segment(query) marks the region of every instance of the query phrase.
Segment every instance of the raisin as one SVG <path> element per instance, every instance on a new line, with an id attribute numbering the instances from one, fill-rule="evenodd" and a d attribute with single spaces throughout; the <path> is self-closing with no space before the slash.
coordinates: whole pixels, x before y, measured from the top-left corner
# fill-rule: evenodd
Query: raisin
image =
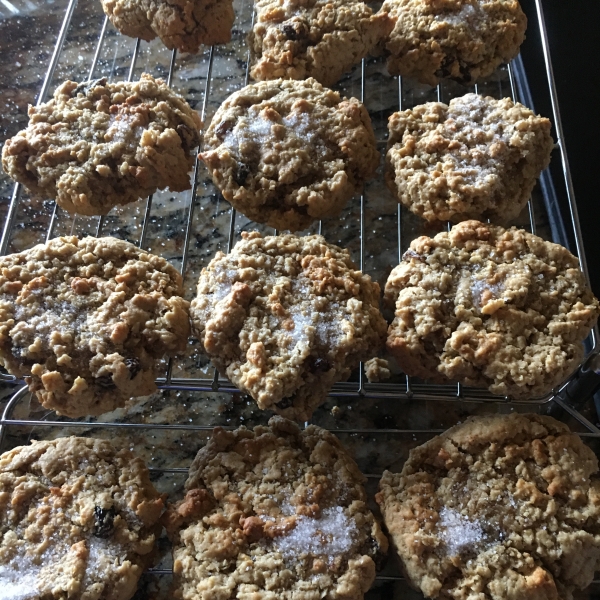
<path id="1" fill-rule="evenodd" d="M 411 249 L 408 249 L 402 256 L 402 260 L 408 262 L 413 258 L 418 260 L 421 262 L 425 262 L 425 261 L 424 257 L 420 254 Z"/>
<path id="2" fill-rule="evenodd" d="M 369 555 L 373 560 L 375 562 L 376 570 L 381 570 L 385 564 L 386 560 L 386 555 L 382 551 L 380 546 L 376 539 L 370 536 L 369 537 L 365 544 L 366 548 L 364 548 L 363 553 Z"/>
<path id="3" fill-rule="evenodd" d="M 186 152 L 197 145 L 198 145 L 198 137 L 195 131 L 191 129 L 191 128 L 184 124 L 179 124 L 176 129 L 182 143 L 182 147 Z"/>
<path id="4" fill-rule="evenodd" d="M 455 61 L 454 57 L 450 56 L 446 56 L 442 62 L 439 69 L 435 73 L 436 77 L 441 78 L 447 78 L 451 76 L 451 68 Z"/>
<path id="5" fill-rule="evenodd" d="M 234 176 L 234 180 L 239 186 L 243 186 L 251 171 L 249 167 L 244 163 L 240 163 L 238 167 Z"/>
<path id="6" fill-rule="evenodd" d="M 94 531 L 94 536 L 102 538 L 108 538 L 112 534 L 114 522 L 115 512 L 114 508 L 105 509 L 95 505 L 94 512 L 95 516 Z"/>
<path id="7" fill-rule="evenodd" d="M 96 378 L 95 381 L 96 384 L 101 387 L 107 389 L 115 388 L 116 386 L 112 378 L 112 375 L 105 375 Z"/>
<path id="8" fill-rule="evenodd" d="M 217 138 L 221 140 L 233 129 L 234 125 L 234 121 L 230 120 L 222 120 L 219 124 L 215 129 L 215 134 Z"/>
<path id="9" fill-rule="evenodd" d="M 91 90 L 98 86 L 104 86 L 107 81 L 106 77 L 98 79 L 79 83 L 75 89 L 71 93 L 71 97 L 76 97 L 80 93 L 81 93 L 87 96 Z"/>
<path id="10" fill-rule="evenodd" d="M 471 83 L 473 79 L 469 67 L 460 65 L 460 69 L 461 77 L 458 81 L 465 84 L 467 84 Z"/>
<path id="11" fill-rule="evenodd" d="M 130 373 L 130 379 L 134 379 L 141 370 L 141 366 L 140 361 L 136 358 L 128 358 L 123 362 L 128 369 Z"/>
<path id="12" fill-rule="evenodd" d="M 292 407 L 294 402 L 294 398 L 295 397 L 291 396 L 290 397 L 284 398 L 276 404 L 279 409 L 286 409 Z"/>
<path id="13" fill-rule="evenodd" d="M 288 24 L 282 26 L 282 30 L 287 39 L 290 40 L 294 41 L 298 39 L 298 34 L 296 30 L 292 25 Z"/>

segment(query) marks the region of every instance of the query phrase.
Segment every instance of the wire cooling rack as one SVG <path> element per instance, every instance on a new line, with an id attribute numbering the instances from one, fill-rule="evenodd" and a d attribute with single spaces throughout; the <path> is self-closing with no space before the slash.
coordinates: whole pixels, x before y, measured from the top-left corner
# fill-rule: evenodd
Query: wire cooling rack
<path id="1" fill-rule="evenodd" d="M 265 421 L 227 380 L 220 377 L 198 350 L 197 342 L 191 341 L 188 356 L 167 362 L 157 383 L 161 391 L 150 403 L 98 419 L 65 420 L 38 407 L 21 380 L 2 374 L 4 385 L 19 386 L 6 405 L 0 423 L 0 449 L 32 438 L 72 434 L 120 437 L 146 458 L 156 481 L 168 492 L 177 496 L 195 451 L 216 423 L 231 427 Z M 600 437 L 600 430 L 583 410 L 576 410 L 563 396 L 571 381 L 565 382 L 546 397 L 515 403 L 480 390 L 456 385 L 433 385 L 396 372 L 388 383 L 367 383 L 362 367 L 348 381 L 335 384 L 327 404 L 316 412 L 312 421 L 333 431 L 352 449 L 372 489 L 384 468 L 400 468 L 408 450 L 468 415 L 482 412 L 553 411 L 592 442 Z M 16 252 L 59 235 L 114 235 L 168 258 L 183 274 L 187 297 L 192 298 L 199 273 L 217 250 L 230 251 L 243 231 L 255 229 L 270 235 L 275 230 L 251 222 L 228 205 L 213 186 L 202 163 L 196 160 L 189 193 L 159 192 L 145 201 L 117 208 L 105 217 L 73 217 L 53 203 L 31 200 L 18 183 L 13 188 L 0 243 L 0 253 Z M 68 1 L 62 23 L 37 100 L 41 105 L 62 80 L 137 79 L 143 71 L 162 77 L 196 108 L 206 124 L 225 97 L 248 83 L 249 58 L 244 39 L 254 18 L 251 0 L 237 0 L 232 43 L 209 48 L 196 57 L 168 51 L 157 40 L 149 43 L 120 36 L 98 9 L 99 3 Z M 321 233 L 331 242 L 347 247 L 360 268 L 382 284 L 415 236 L 435 233 L 397 203 L 385 189 L 381 168 L 376 178 L 365 186 L 364 194 L 352 200 L 339 219 L 318 222 L 306 233 Z M 453 97 L 473 91 L 498 98 L 508 96 L 534 109 L 523 59 L 519 57 L 485 81 L 468 88 L 448 81 L 434 88 L 388 76 L 382 58 L 365 59 L 335 87 L 344 95 L 358 97 L 369 110 L 382 154 L 386 146 L 388 116 L 395 111 L 433 100 L 448 102 Z M 555 134 L 554 169 L 545 170 L 526 209 L 516 223 L 532 232 L 567 246 L 578 255 L 585 275 L 587 269 L 553 76 L 541 0 L 532 0 L 538 18 L 528 28 L 538 28 L 545 65 Z M 400 574 L 391 567 L 381 575 L 369 598 L 407 597 Z M 596 355 L 599 335 L 595 329 L 586 342 L 586 362 Z M 170 574 L 167 560 L 146 577 L 159 578 Z M 332 417 L 331 408 L 343 406 L 342 417 Z M 170 451 L 176 458 L 163 460 Z"/>

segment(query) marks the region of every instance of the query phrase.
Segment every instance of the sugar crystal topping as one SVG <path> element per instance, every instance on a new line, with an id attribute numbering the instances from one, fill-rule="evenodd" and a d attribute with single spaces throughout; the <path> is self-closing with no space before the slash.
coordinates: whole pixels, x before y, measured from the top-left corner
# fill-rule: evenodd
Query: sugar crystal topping
<path id="1" fill-rule="evenodd" d="M 344 509 L 340 506 L 322 510 L 320 518 L 301 516 L 297 518 L 295 528 L 287 535 L 275 538 L 274 543 L 277 549 L 287 558 L 293 558 L 303 554 L 308 554 L 320 556 L 326 556 L 329 560 L 350 551 L 358 535 L 358 531 L 355 522 L 344 514 Z"/>
<path id="2" fill-rule="evenodd" d="M 448 555 L 454 556 L 466 551 L 473 550 L 484 541 L 485 535 L 481 526 L 478 522 L 471 521 L 456 510 L 444 507 L 439 514 L 440 537 L 446 546 Z"/>
<path id="3" fill-rule="evenodd" d="M 478 0 L 472 3 L 465 2 L 458 11 L 454 11 L 436 15 L 435 20 L 438 21 L 445 22 L 451 25 L 456 26 L 463 24 L 475 31 L 483 24 L 484 18 L 484 13 Z"/>
<path id="4" fill-rule="evenodd" d="M 24 567 L 20 564 L 19 570 L 14 566 L 0 566 L 0 600 L 26 600 L 39 598 L 40 591 L 36 582 L 37 574 L 34 570 Z"/>

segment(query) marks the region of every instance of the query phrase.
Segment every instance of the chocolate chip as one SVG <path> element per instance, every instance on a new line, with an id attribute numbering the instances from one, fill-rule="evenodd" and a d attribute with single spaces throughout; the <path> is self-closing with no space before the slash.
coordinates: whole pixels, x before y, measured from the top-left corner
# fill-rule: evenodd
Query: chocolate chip
<path id="1" fill-rule="evenodd" d="M 320 358 L 309 356 L 306 360 L 307 367 L 310 373 L 316 374 L 317 373 L 325 372 L 331 369 L 331 365 L 327 360 Z"/>
<path id="2" fill-rule="evenodd" d="M 227 119 L 220 122 L 215 129 L 215 134 L 219 140 L 223 140 L 226 135 L 233 129 L 235 122 Z"/>
<path id="3" fill-rule="evenodd" d="M 244 163 L 240 163 L 237 168 L 236 172 L 234 176 L 234 180 L 239 186 L 243 186 L 251 171 L 248 165 Z"/>
<path id="4" fill-rule="evenodd" d="M 123 362 L 128 369 L 130 373 L 130 379 L 134 379 L 141 370 L 141 366 L 140 361 L 136 358 L 128 358 Z"/>
<path id="5" fill-rule="evenodd" d="M 298 39 L 298 35 L 296 30 L 293 26 L 289 24 L 286 24 L 282 26 L 282 30 L 287 39 L 290 40 L 294 41 Z"/>
<path id="6" fill-rule="evenodd" d="M 97 537 L 106 539 L 106 538 L 110 537 L 113 531 L 115 512 L 114 508 L 105 509 L 95 505 L 94 511 L 95 517 L 94 530 L 93 534 Z"/>
<path id="7" fill-rule="evenodd" d="M 116 385 L 113 380 L 112 375 L 105 375 L 96 378 L 95 383 L 100 387 L 107 389 L 111 389 L 116 387 Z"/>

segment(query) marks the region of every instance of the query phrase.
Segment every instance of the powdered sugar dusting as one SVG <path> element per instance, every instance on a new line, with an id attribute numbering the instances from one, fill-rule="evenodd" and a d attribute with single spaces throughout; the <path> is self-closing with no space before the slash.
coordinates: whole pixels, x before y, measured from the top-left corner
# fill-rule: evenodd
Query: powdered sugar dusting
<path id="1" fill-rule="evenodd" d="M 297 519 L 295 528 L 286 536 L 275 538 L 274 543 L 277 549 L 287 558 L 293 558 L 303 554 L 308 554 L 322 556 L 332 559 L 339 555 L 349 552 L 354 544 L 358 534 L 355 522 L 346 516 L 342 507 L 336 506 L 322 511 L 321 517 L 317 519 L 300 515 Z"/>
<path id="2" fill-rule="evenodd" d="M 439 524 L 440 530 L 440 537 L 446 546 L 448 555 L 452 556 L 457 555 L 465 551 L 472 550 L 484 541 L 484 533 L 479 523 L 470 520 L 455 510 L 445 507 L 439 513 L 440 519 Z"/>

